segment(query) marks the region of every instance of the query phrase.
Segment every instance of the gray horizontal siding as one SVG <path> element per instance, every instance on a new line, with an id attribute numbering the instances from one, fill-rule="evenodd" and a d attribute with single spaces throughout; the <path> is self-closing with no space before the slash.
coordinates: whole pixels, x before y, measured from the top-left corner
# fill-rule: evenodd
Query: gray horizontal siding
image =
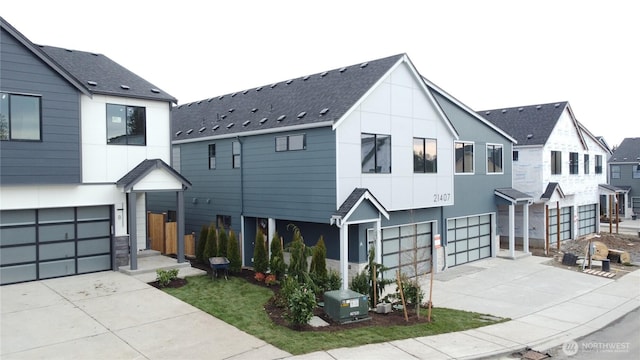
<path id="1" fill-rule="evenodd" d="M 18 184 L 73 184 L 81 182 L 80 113 L 80 94 L 75 88 L 7 33 L 2 32 L 0 39 L 0 91 L 11 93 L 19 93 L 32 94 L 41 96 L 41 129 L 42 137 L 41 141 L 0 141 L 1 160 L 0 165 L 0 180 L 3 185 Z"/>

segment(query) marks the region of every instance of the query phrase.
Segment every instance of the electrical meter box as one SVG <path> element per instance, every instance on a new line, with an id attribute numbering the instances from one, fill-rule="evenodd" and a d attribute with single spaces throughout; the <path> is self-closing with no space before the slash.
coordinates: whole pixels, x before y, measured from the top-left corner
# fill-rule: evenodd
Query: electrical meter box
<path id="1" fill-rule="evenodd" d="M 335 321 L 341 323 L 341 324 L 369 319 L 368 310 L 368 296 L 356 292 L 351 290 L 336 290 L 332 291 L 324 292 L 324 310 L 327 315 Z"/>

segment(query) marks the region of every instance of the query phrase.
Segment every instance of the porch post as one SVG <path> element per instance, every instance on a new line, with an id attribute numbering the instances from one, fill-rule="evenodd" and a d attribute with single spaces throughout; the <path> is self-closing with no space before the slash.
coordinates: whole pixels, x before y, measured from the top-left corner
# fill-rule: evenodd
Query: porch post
<path id="1" fill-rule="evenodd" d="M 137 229 L 136 212 L 136 208 L 137 192 L 130 192 L 128 199 L 129 210 L 128 217 L 129 231 L 130 253 L 130 270 L 137 270 L 137 251 L 138 253 L 137 244 Z"/>
<path id="2" fill-rule="evenodd" d="M 513 259 L 515 258 L 515 206 L 512 202 L 509 206 L 509 257 Z"/>
<path id="3" fill-rule="evenodd" d="M 342 289 L 347 291 L 348 287 L 348 224 L 342 224 L 342 227 L 340 227 L 340 265 L 342 280 Z"/>
<path id="4" fill-rule="evenodd" d="M 382 239 L 381 230 L 381 219 L 379 215 L 377 222 L 376 220 L 376 261 L 378 264 L 382 264 L 382 254 L 381 237 Z"/>
<path id="5" fill-rule="evenodd" d="M 178 241 L 177 246 L 177 262 L 181 263 L 185 262 L 184 243 L 184 232 L 185 227 L 184 222 L 184 196 L 183 191 L 177 191 L 176 195 L 177 203 L 177 233 L 178 231 L 177 237 Z"/>
<path id="6" fill-rule="evenodd" d="M 523 205 L 523 250 L 527 255 L 529 252 L 529 204 L 528 202 Z"/>

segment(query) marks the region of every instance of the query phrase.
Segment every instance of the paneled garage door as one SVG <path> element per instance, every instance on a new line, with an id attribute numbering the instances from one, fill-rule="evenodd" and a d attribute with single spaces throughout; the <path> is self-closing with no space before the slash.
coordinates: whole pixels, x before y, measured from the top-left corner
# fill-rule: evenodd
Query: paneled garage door
<path id="1" fill-rule="evenodd" d="M 560 230 L 560 241 L 568 240 L 572 238 L 572 207 L 569 206 L 560 208 L 560 218 L 558 219 L 558 213 L 556 208 L 549 208 L 549 240 L 553 241 L 558 239 L 558 221 L 560 222 L 559 226 Z"/>
<path id="2" fill-rule="evenodd" d="M 5 284 L 72 275 L 112 269 L 111 206 L 95 206 L 93 207 L 83 207 L 2 211 L 0 215 L 0 283 Z"/>
<path id="3" fill-rule="evenodd" d="M 592 204 L 590 205 L 584 205 L 578 207 L 579 218 L 578 229 L 578 235 L 581 236 L 593 233 L 597 232 L 596 231 L 597 211 L 596 213 L 597 204 Z"/>
<path id="4" fill-rule="evenodd" d="M 432 251 L 431 247 L 433 236 L 432 232 L 433 226 L 432 222 L 421 223 L 382 228 L 382 262 L 387 269 L 383 275 L 385 279 L 395 279 L 397 270 L 409 277 L 425 274 L 430 272 L 431 258 Z"/>
<path id="5" fill-rule="evenodd" d="M 485 215 L 473 216 L 447 220 L 447 263 L 448 267 L 459 265 L 491 256 L 492 220 L 492 215 L 486 213 Z"/>

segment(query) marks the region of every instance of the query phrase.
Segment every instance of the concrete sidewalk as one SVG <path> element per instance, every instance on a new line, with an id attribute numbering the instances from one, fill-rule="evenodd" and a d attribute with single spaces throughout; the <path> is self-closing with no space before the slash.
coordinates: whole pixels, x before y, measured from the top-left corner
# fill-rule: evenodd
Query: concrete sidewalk
<path id="1" fill-rule="evenodd" d="M 467 331 L 367 345 L 351 348 L 340 348 L 291 357 L 291 359 L 335 360 L 360 359 L 452 359 L 497 358 L 528 347 L 542 351 L 596 331 L 640 306 L 640 270 L 630 269 L 635 271 L 613 279 L 608 279 L 543 264 L 551 259 L 533 256 L 516 260 L 492 258 L 453 268 L 435 276 L 433 291 L 433 304 L 437 306 L 477 312 L 511 318 L 511 321 Z M 422 284 L 423 288 L 428 289 L 428 284 Z"/>
<path id="2" fill-rule="evenodd" d="M 133 277 L 117 272 L 107 271 L 98 273 L 4 286 L 0 287 L 1 322 L 0 327 L 0 356 L 3 360 L 16 359 L 233 359 L 276 359 L 285 357 L 289 354 L 153 287 Z"/>

